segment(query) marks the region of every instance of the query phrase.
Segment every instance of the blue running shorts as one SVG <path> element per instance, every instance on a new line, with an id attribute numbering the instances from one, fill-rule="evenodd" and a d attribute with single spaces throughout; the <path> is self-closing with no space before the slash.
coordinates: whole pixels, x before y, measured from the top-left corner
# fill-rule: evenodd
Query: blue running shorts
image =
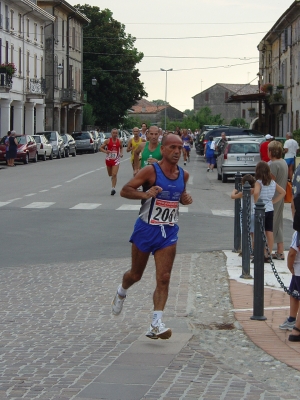
<path id="1" fill-rule="evenodd" d="M 295 164 L 294 163 L 294 158 L 286 158 L 285 160 L 288 166 Z"/>
<path id="2" fill-rule="evenodd" d="M 166 225 L 151 225 L 145 222 L 138 218 L 135 224 L 134 229 L 129 241 L 135 244 L 139 250 L 146 253 L 150 253 L 154 254 L 158 250 L 168 247 L 177 243 L 179 227 L 176 223 L 174 226 Z"/>

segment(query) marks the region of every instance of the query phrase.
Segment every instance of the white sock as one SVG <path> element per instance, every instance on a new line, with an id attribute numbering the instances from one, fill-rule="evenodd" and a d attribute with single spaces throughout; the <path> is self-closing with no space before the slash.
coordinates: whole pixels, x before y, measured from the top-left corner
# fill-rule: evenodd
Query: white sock
<path id="1" fill-rule="evenodd" d="M 121 297 L 125 297 L 127 293 L 127 289 L 125 289 L 121 286 L 123 285 L 120 285 L 117 290 L 117 292 Z"/>
<path id="2" fill-rule="evenodd" d="M 162 319 L 163 311 L 154 311 L 153 314 L 152 322 L 152 326 L 156 326 L 158 322 L 158 320 L 161 320 Z"/>

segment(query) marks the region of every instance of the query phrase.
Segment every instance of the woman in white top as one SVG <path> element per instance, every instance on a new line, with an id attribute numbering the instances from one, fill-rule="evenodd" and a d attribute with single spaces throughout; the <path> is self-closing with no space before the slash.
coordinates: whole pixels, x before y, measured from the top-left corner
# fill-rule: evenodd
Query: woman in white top
<path id="1" fill-rule="evenodd" d="M 268 246 L 270 253 L 272 253 L 274 240 L 273 235 L 273 223 L 274 209 L 273 205 L 282 199 L 285 195 L 285 190 L 280 186 L 272 179 L 269 165 L 265 161 L 260 161 L 256 167 L 256 174 L 255 172 L 256 182 L 254 188 L 254 202 L 256 203 L 259 197 L 264 202 L 265 206 L 265 232 Z M 276 190 L 280 194 L 273 200 Z M 269 261 L 265 250 L 265 262 Z"/>

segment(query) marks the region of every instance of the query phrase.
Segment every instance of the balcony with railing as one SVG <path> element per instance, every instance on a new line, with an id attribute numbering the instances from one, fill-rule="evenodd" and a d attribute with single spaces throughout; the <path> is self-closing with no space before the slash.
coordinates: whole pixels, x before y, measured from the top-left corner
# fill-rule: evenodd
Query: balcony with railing
<path id="1" fill-rule="evenodd" d="M 42 79 L 35 79 L 27 78 L 26 83 L 26 96 L 28 99 L 33 98 L 42 98 L 45 96 L 46 90 L 45 79 L 41 78 Z"/>
<path id="2" fill-rule="evenodd" d="M 6 93 L 10 91 L 12 87 L 12 77 L 10 74 L 6 73 L 0 72 L 0 93 Z"/>
<path id="3" fill-rule="evenodd" d="M 61 89 L 61 102 L 64 103 L 70 103 L 68 104 L 75 103 L 80 103 L 80 95 L 77 90 L 76 90 L 72 88 L 68 88 L 64 89 Z"/>
<path id="4" fill-rule="evenodd" d="M 281 86 L 277 86 L 277 87 L 274 92 L 270 95 L 268 100 L 270 105 L 276 106 L 276 105 L 280 106 L 282 105 L 286 105 L 287 101 L 287 90 L 285 87 Z"/>

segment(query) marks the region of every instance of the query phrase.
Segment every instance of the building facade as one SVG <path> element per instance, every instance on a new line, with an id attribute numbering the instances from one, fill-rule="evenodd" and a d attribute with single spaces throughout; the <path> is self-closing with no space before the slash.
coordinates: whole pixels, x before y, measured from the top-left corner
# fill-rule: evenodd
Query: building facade
<path id="1" fill-rule="evenodd" d="M 135 105 L 131 107 L 130 111 L 129 116 L 133 116 L 138 118 L 142 121 L 147 121 L 152 124 L 160 126 L 162 122 L 165 118 L 165 114 L 167 120 L 176 121 L 182 121 L 184 117 L 184 113 L 178 110 L 170 105 L 164 106 L 166 105 L 158 105 L 145 99 L 140 99 Z"/>
<path id="2" fill-rule="evenodd" d="M 65 1 L 43 0 L 37 0 L 38 5 L 55 18 L 54 24 L 49 25 L 45 27 L 45 75 L 47 92 L 46 95 L 46 109 L 45 130 L 55 130 L 61 133 L 70 133 L 81 129 L 82 121 L 82 109 L 84 102 L 84 96 L 82 88 L 82 71 L 83 60 L 82 37 L 82 27 L 90 22 L 87 17 Z"/>
<path id="3" fill-rule="evenodd" d="M 243 118 L 246 122 L 250 124 L 252 120 L 257 117 L 258 109 L 257 102 L 233 103 L 226 103 L 231 96 L 237 94 L 241 95 L 257 93 L 259 89 L 257 85 L 241 84 L 230 84 L 216 83 L 216 84 L 192 97 L 194 102 L 194 110 L 197 111 L 204 107 L 209 107 L 214 115 L 220 114 L 228 125 L 232 119 L 239 118 Z"/>
<path id="4" fill-rule="evenodd" d="M 291 6 L 287 9 L 261 41 L 258 46 L 259 54 L 259 69 L 260 87 L 265 88 L 269 82 L 271 89 L 266 92 L 265 107 L 265 115 L 261 117 L 265 119 L 266 130 L 276 136 L 285 136 L 286 132 L 295 130 L 300 128 L 299 112 L 300 110 L 300 1 L 294 1 Z"/>
<path id="5" fill-rule="evenodd" d="M 31 134 L 38 130 L 44 130 L 45 108 L 45 80 L 44 29 L 48 24 L 52 25 L 54 21 L 54 17 L 36 5 L 33 1 L 27 0 L 10 0 L 8 1 L 0 1 L 0 111 L 0 137 L 6 135 L 8 130 L 15 130 L 18 134 L 22 134 L 26 133 Z M 10 73 L 13 65 L 15 73 Z"/>

